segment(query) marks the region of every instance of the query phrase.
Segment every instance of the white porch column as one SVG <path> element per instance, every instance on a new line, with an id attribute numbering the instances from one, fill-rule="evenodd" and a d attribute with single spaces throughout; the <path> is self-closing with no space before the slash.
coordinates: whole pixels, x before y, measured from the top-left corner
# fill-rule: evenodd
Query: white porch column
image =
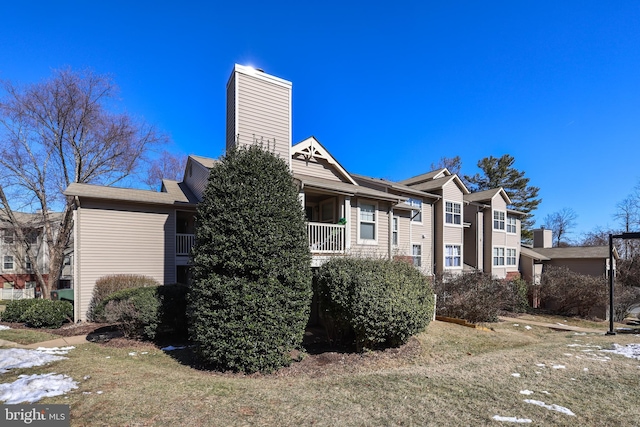
<path id="1" fill-rule="evenodd" d="M 351 221 L 353 220 L 351 216 L 351 201 L 350 196 L 345 196 L 344 201 L 344 208 L 345 212 L 343 217 L 347 220 L 345 232 L 345 248 L 348 252 L 351 247 Z"/>

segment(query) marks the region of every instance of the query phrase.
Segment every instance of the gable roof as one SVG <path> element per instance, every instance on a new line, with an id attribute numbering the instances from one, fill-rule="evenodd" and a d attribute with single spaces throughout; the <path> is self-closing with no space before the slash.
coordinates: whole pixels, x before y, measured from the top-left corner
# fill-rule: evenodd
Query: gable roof
<path id="1" fill-rule="evenodd" d="M 211 169 L 214 165 L 214 164 L 218 162 L 218 160 L 212 158 L 200 156 L 193 155 L 189 155 L 188 158 L 189 158 L 205 167 Z"/>
<path id="2" fill-rule="evenodd" d="M 447 168 L 436 169 L 436 170 L 421 174 L 407 179 L 400 181 L 401 184 L 408 185 L 413 185 L 418 184 L 425 181 L 429 181 L 435 179 L 440 178 L 451 175 Z"/>
<path id="3" fill-rule="evenodd" d="M 537 252 L 530 248 L 523 246 L 521 246 L 521 255 L 526 256 L 530 258 L 543 261 L 547 261 L 551 259 Z"/>
<path id="4" fill-rule="evenodd" d="M 302 187 L 309 187 L 318 190 L 323 190 L 329 193 L 340 194 L 342 195 L 367 197 L 373 199 L 388 201 L 399 203 L 406 200 L 407 197 L 392 194 L 373 189 L 363 186 L 323 178 L 315 177 L 294 173 L 294 178 L 301 182 Z"/>
<path id="5" fill-rule="evenodd" d="M 508 205 L 512 203 L 510 199 L 502 187 L 498 187 L 498 188 L 481 191 L 468 194 L 464 196 L 464 200 L 470 202 L 478 202 L 489 201 L 493 199 L 496 195 L 500 195 L 507 204 Z"/>
<path id="6" fill-rule="evenodd" d="M 581 247 L 566 247 L 544 248 L 533 248 L 528 250 L 549 259 L 609 259 L 609 246 L 583 246 Z M 614 249 L 614 258 L 618 258 L 617 252 Z"/>
<path id="7" fill-rule="evenodd" d="M 427 192 L 436 190 L 441 189 L 447 184 L 452 181 L 459 187 L 464 195 L 466 195 L 470 193 L 464 184 L 457 175 L 449 175 L 443 177 L 434 179 L 411 185 L 414 188 Z M 401 183 L 405 183 L 403 180 Z"/>
<path id="8" fill-rule="evenodd" d="M 337 172 L 344 178 L 353 185 L 358 185 L 347 171 L 314 136 L 312 136 L 294 145 L 291 149 L 291 158 L 302 157 L 308 160 L 313 159 L 321 159 L 325 161 L 330 165 L 334 167 Z"/>
<path id="9" fill-rule="evenodd" d="M 396 191 L 418 196 L 423 197 L 434 199 L 439 199 L 442 197 L 437 195 L 425 192 L 412 187 L 407 186 L 396 182 L 380 178 L 367 177 L 362 175 L 356 174 L 351 174 L 354 179 L 360 184 L 366 186 L 368 182 L 369 184 L 379 186 L 383 186 Z"/>
<path id="10" fill-rule="evenodd" d="M 184 183 L 177 183 L 176 181 L 164 180 L 163 187 L 168 191 L 164 192 L 159 192 L 148 190 L 135 189 L 95 185 L 90 184 L 74 183 L 70 184 L 64 193 L 67 196 L 73 196 L 85 198 L 122 201 L 149 204 L 171 205 L 180 204 L 193 204 L 197 203 L 194 196 L 188 189 Z"/>

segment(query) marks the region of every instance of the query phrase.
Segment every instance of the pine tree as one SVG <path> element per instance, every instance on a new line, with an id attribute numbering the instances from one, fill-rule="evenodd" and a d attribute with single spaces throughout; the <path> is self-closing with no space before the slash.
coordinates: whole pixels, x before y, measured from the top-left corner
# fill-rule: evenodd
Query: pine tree
<path id="1" fill-rule="evenodd" d="M 529 242 L 532 238 L 532 228 L 534 223 L 531 212 L 537 208 L 542 199 L 538 198 L 539 187 L 529 186 L 529 178 L 524 177 L 525 172 L 517 170 L 514 166 L 515 158 L 508 153 L 499 158 L 491 156 L 480 160 L 477 165 L 482 170 L 482 174 L 478 173 L 472 176 L 465 176 L 464 179 L 469 184 L 471 191 L 480 191 L 502 187 L 511 200 L 511 204 L 507 207 L 525 214 L 521 221 L 522 227 L 522 239 Z"/>
<path id="2" fill-rule="evenodd" d="M 233 149 L 211 169 L 208 185 L 197 211 L 196 243 L 192 252 L 193 282 L 189 297 L 190 334 L 201 360 L 219 369 L 249 372 L 268 372 L 290 363 L 290 351 L 301 344 L 309 313 L 312 293 L 311 286 L 310 254 L 307 241 L 304 214 L 292 176 L 285 162 L 259 147 Z"/>

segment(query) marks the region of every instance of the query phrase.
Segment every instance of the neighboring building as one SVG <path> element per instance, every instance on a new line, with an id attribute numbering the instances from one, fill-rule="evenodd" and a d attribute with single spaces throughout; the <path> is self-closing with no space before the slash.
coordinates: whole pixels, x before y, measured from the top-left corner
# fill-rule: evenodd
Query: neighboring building
<path id="1" fill-rule="evenodd" d="M 353 174 L 346 170 L 314 136 L 293 145 L 291 139 L 291 83 L 252 68 L 236 65 L 227 85 L 226 147 L 259 144 L 287 161 L 299 190 L 299 196 L 307 217 L 307 230 L 313 267 L 319 266 L 331 257 L 348 255 L 405 259 L 429 275 L 446 272 L 462 272 L 464 263 L 465 229 L 464 216 L 465 196 L 470 194 L 459 178 L 444 169 L 421 175 L 399 183 Z M 194 242 L 196 205 L 202 198 L 214 159 L 190 155 L 187 161 L 182 182 L 164 180 L 160 192 L 78 184 L 70 184 L 64 195 L 77 198 L 78 204 L 74 220 L 75 318 L 84 321 L 96 279 L 109 274 L 141 274 L 149 276 L 164 284 L 189 281 L 189 252 Z M 518 220 L 516 236 L 520 236 Z"/>
<path id="2" fill-rule="evenodd" d="M 20 228 L 28 240 L 26 245 L 18 241 L 15 227 L 5 217 L 0 219 L 0 284 L 3 291 L 32 289 L 32 292 L 15 293 L 16 296 L 34 296 L 37 282 L 35 273 L 36 269 L 42 273 L 44 280 L 48 280 L 49 268 L 48 245 L 44 237 L 42 217 L 39 213 L 31 213 L 13 212 L 20 224 Z M 66 256 L 63 274 L 59 282 L 59 287 L 71 287 L 72 267 L 73 252 L 68 250 Z M 50 213 L 50 220 L 54 223 L 60 219 L 60 213 Z"/>

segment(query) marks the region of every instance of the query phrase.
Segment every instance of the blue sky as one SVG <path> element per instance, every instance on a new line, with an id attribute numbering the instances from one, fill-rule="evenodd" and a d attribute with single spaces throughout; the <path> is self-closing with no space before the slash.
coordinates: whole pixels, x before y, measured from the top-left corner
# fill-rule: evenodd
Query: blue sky
<path id="1" fill-rule="evenodd" d="M 547 214 L 569 206 L 579 215 L 574 237 L 597 226 L 615 226 L 615 205 L 629 194 L 640 178 L 640 3 L 631 1 L 523 1 L 479 2 L 473 1 L 263 2 L 123 1 L 95 2 L 62 0 L 6 2 L 0 15 L 0 78 L 27 83 L 47 78 L 56 67 L 91 68 L 100 73 L 111 73 L 120 88 L 123 108 L 169 132 L 174 142 L 171 151 L 215 157 L 224 152 L 225 86 L 234 63 L 251 65 L 293 82 L 293 143 L 314 134 L 350 172 L 398 180 L 422 173 L 443 156 L 462 156 L 464 174 L 477 173 L 476 163 L 483 157 L 511 154 L 544 200 L 535 215 L 539 225 Z"/>

